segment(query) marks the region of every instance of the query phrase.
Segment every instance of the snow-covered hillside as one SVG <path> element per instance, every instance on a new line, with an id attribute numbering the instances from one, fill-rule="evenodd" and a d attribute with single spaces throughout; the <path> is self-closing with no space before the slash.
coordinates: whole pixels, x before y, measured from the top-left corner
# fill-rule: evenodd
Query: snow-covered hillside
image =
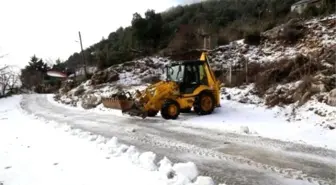
<path id="1" fill-rule="evenodd" d="M 54 122 L 51 120 L 43 120 L 33 115 L 27 115 L 20 107 L 21 95 L 8 98 L 0 99 L 0 184 L 7 185 L 16 185 L 20 184 L 31 185 L 62 185 L 97 184 L 102 185 L 121 184 L 126 185 L 130 184 L 163 185 L 213 185 L 212 179 L 207 177 L 198 176 L 197 168 L 194 163 L 189 162 L 173 164 L 168 158 L 163 158 L 156 164 L 156 155 L 151 152 L 140 153 L 135 147 L 125 145 L 119 142 L 117 138 L 107 138 L 72 128 L 64 124 Z"/>
<path id="2" fill-rule="evenodd" d="M 261 75 L 261 82 L 253 81 L 248 85 L 240 85 L 237 87 L 224 87 L 222 91 L 222 97 L 225 99 L 247 105 L 252 104 L 263 107 L 274 107 L 275 111 L 274 116 L 283 115 L 288 122 L 293 123 L 306 124 L 333 130 L 336 123 L 336 88 L 336 77 L 334 73 L 335 65 L 333 58 L 335 55 L 332 48 L 336 48 L 336 13 L 327 17 L 314 19 L 307 21 L 293 21 L 284 25 L 277 27 L 262 34 L 263 38 L 259 46 L 245 44 L 244 40 L 236 41 L 224 46 L 221 46 L 209 52 L 211 61 L 211 66 L 216 70 L 227 70 L 228 66 L 239 66 L 245 61 L 252 64 L 260 64 L 258 72 L 253 66 L 248 66 L 252 73 Z M 163 78 L 162 67 L 170 61 L 169 59 L 155 56 L 153 56 L 113 66 L 103 71 L 97 72 L 91 79 L 77 87 L 68 90 L 62 89 L 60 94 L 55 97 L 60 102 L 74 106 L 81 106 L 87 109 L 97 107 L 102 107 L 101 100 L 102 97 L 108 97 L 115 93 L 120 89 L 128 90 L 132 92 L 136 89 L 143 90 L 149 83 Z M 303 28 L 304 35 L 294 44 L 288 44 L 283 40 L 282 35 L 287 25 L 294 25 Z M 262 83 L 266 83 L 265 89 L 260 93 L 259 87 Z M 271 81 L 276 77 L 279 81 Z M 296 66 L 299 62 L 301 66 Z M 266 64 L 275 64 L 270 66 Z"/>
<path id="3" fill-rule="evenodd" d="M 331 47 L 336 44 L 336 14 L 335 14 L 322 18 L 318 18 L 303 22 L 298 21 L 298 24 L 306 28 L 304 32 L 304 37 L 300 39 L 294 44 L 284 44 L 280 38 L 286 24 L 278 27 L 276 27 L 261 34 L 264 38 L 259 46 L 245 44 L 243 39 L 224 46 L 220 46 L 212 51 L 212 59 L 214 63 L 213 65 L 219 68 L 224 67 L 239 65 L 241 62 L 246 60 L 251 63 L 255 62 L 258 63 L 272 63 L 287 57 L 291 58 L 299 54 L 308 55 L 316 54 L 324 48 Z"/>

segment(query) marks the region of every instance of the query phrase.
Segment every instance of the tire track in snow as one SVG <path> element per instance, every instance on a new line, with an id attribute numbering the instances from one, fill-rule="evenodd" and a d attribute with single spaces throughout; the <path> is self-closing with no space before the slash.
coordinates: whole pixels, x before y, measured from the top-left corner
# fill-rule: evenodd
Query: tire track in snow
<path id="1" fill-rule="evenodd" d="M 162 131 L 162 127 L 156 125 L 155 120 L 153 125 L 139 121 L 139 124 L 130 123 L 134 120 L 129 120 L 128 122 L 111 124 L 110 116 L 104 115 L 97 119 L 89 116 L 87 112 L 74 111 L 75 115 L 71 115 L 71 111 L 65 113 L 63 108 L 58 108 L 47 102 L 45 97 L 33 95 L 34 96 L 24 96 L 22 107 L 29 112 L 36 114 L 35 110 L 29 106 L 34 106 L 41 109 L 42 113 L 36 115 L 40 116 L 67 122 L 71 125 L 78 127 L 91 132 L 93 131 L 102 135 L 108 135 L 112 134 L 120 139 L 132 144 L 136 143 L 143 146 L 150 146 L 154 149 L 159 148 L 167 149 L 176 153 L 190 154 L 202 158 L 210 158 L 215 159 L 218 161 L 230 161 L 236 163 L 243 164 L 274 173 L 278 174 L 284 177 L 303 180 L 317 184 L 323 185 L 326 184 L 333 184 L 332 180 L 322 180 L 324 179 L 310 177 L 301 171 L 288 168 L 279 168 L 269 165 L 257 162 L 243 157 L 225 154 L 221 152 L 201 146 L 197 143 L 192 143 L 193 139 L 186 142 L 181 138 L 194 137 L 196 136 L 189 133 L 172 131 L 168 129 L 172 126 L 166 125 L 167 129 Z M 202 171 L 204 175 L 212 176 L 216 181 L 223 182 L 225 181 L 225 177 L 218 175 L 218 173 L 211 172 L 205 165 L 201 165 L 199 169 L 207 169 Z M 125 128 L 131 128 L 134 127 L 138 127 L 138 130 L 134 132 L 125 131 Z M 93 125 L 91 122 L 99 122 L 100 125 Z M 107 131 L 102 131 L 103 127 L 105 123 Z M 63 113 L 67 117 L 60 117 Z M 28 103 L 34 103 L 37 105 L 31 105 Z M 76 121 L 82 122 L 77 125 Z M 170 134 L 166 135 L 165 136 L 165 132 Z M 43 115 L 44 112 L 47 115 Z M 70 123 L 74 121 L 76 123 Z M 200 136 L 204 138 L 206 136 Z"/>
<path id="2" fill-rule="evenodd" d="M 283 169 L 272 166 L 265 164 L 259 163 L 242 157 L 227 155 L 223 153 L 208 149 L 185 143 L 180 142 L 176 140 L 166 138 L 155 135 L 148 134 L 148 135 L 144 137 L 134 136 L 129 136 L 130 139 L 140 141 L 144 143 L 149 144 L 156 147 L 162 147 L 171 149 L 175 151 L 184 153 L 193 154 L 202 157 L 209 157 L 220 160 L 231 161 L 242 164 L 246 164 L 250 166 L 255 167 L 273 172 L 273 173 L 277 173 L 281 175 L 285 178 L 290 178 L 300 180 L 305 180 L 312 183 L 316 183 L 322 185 L 327 185 L 333 182 L 314 178 L 309 176 L 303 172 L 298 170 L 287 168 Z M 215 179 L 224 182 L 225 179 L 220 179 L 222 178 L 216 176 Z M 211 176 L 211 172 L 208 172 L 207 175 Z"/>

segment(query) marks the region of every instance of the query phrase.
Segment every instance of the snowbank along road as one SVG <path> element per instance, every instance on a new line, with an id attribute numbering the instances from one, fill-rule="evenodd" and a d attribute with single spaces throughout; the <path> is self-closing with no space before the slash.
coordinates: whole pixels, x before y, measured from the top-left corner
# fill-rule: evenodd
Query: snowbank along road
<path id="1" fill-rule="evenodd" d="M 20 109 L 20 104 L 22 96 L 15 96 L 0 99 L 0 185 L 82 185 L 86 184 L 109 185 L 115 184 L 130 185 L 144 184 L 147 185 L 213 185 L 212 180 L 208 177 L 199 177 L 197 173 L 197 167 L 192 162 L 173 164 L 166 158 L 162 158 L 158 164 L 154 164 L 156 156 L 154 153 L 150 152 L 139 153 L 135 147 L 119 143 L 117 138 L 107 138 L 77 129 L 71 129 L 68 125 L 47 120 L 34 116 L 30 116 Z"/>
<path id="2" fill-rule="evenodd" d="M 328 184 L 332 185 L 336 183 L 336 155 L 335 151 L 299 144 L 292 143 L 252 136 L 220 132 L 204 129 L 196 129 L 181 125 L 178 121 L 166 121 L 159 118 L 142 119 L 116 116 L 73 108 L 66 108 L 54 102 L 49 101 L 47 95 L 24 95 L 21 105 L 24 110 L 37 116 L 69 125 L 74 128 L 80 129 L 106 137 L 116 137 L 123 143 L 136 146 L 139 150 L 155 152 L 159 157 L 166 156 L 174 162 L 194 161 L 200 171 L 200 175 L 211 176 L 216 183 L 225 183 L 229 185 L 249 185 L 260 184 L 264 185 L 287 184 Z"/>

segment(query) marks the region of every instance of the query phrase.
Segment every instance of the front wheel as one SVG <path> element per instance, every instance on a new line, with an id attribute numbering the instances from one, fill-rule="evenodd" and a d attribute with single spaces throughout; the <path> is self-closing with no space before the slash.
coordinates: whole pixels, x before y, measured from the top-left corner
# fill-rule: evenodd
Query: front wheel
<path id="1" fill-rule="evenodd" d="M 199 115 L 204 115 L 211 114 L 213 111 L 215 107 L 215 100 L 214 95 L 210 92 L 205 91 L 205 92 L 200 93 L 196 98 L 195 100 L 194 107 L 195 112 Z"/>
<path id="2" fill-rule="evenodd" d="M 179 117 L 180 111 L 180 107 L 178 103 L 176 101 L 172 100 L 167 100 L 163 105 L 161 109 L 161 116 L 165 119 L 177 119 L 178 115 Z"/>

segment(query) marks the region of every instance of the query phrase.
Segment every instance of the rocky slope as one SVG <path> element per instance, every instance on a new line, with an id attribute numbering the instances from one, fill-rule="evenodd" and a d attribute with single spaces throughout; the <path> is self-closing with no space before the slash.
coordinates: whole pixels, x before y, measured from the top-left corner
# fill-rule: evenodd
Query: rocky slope
<path id="1" fill-rule="evenodd" d="M 114 94 L 122 90 L 127 91 L 134 92 L 136 88 L 141 90 L 145 88 L 147 84 L 163 79 L 163 74 L 162 70 L 164 65 L 168 64 L 170 60 L 166 58 L 159 57 L 153 56 L 155 57 L 148 57 L 132 61 L 110 67 L 104 70 L 95 72 L 91 78 L 91 79 L 83 83 L 76 87 L 72 84 L 75 83 L 70 79 L 64 82 L 63 86 L 55 97 L 60 102 L 74 106 L 81 106 L 84 108 L 93 108 L 100 104 L 102 97 L 109 97 Z"/>
<path id="2" fill-rule="evenodd" d="M 310 20 L 305 22 L 298 19 L 293 19 L 287 23 L 278 27 L 276 27 L 261 34 L 262 38 L 261 42 L 258 46 L 245 44 L 243 40 L 233 42 L 228 45 L 218 47 L 211 52 L 212 59 L 214 63 L 213 66 L 220 68 L 239 65 L 247 60 L 250 63 L 268 63 L 277 61 L 283 58 L 294 57 L 299 54 L 308 55 L 313 57 L 322 52 L 322 50 L 336 45 L 336 14 L 323 18 Z M 292 43 L 290 41 L 296 39 L 291 36 L 296 36 L 298 42 Z"/>

